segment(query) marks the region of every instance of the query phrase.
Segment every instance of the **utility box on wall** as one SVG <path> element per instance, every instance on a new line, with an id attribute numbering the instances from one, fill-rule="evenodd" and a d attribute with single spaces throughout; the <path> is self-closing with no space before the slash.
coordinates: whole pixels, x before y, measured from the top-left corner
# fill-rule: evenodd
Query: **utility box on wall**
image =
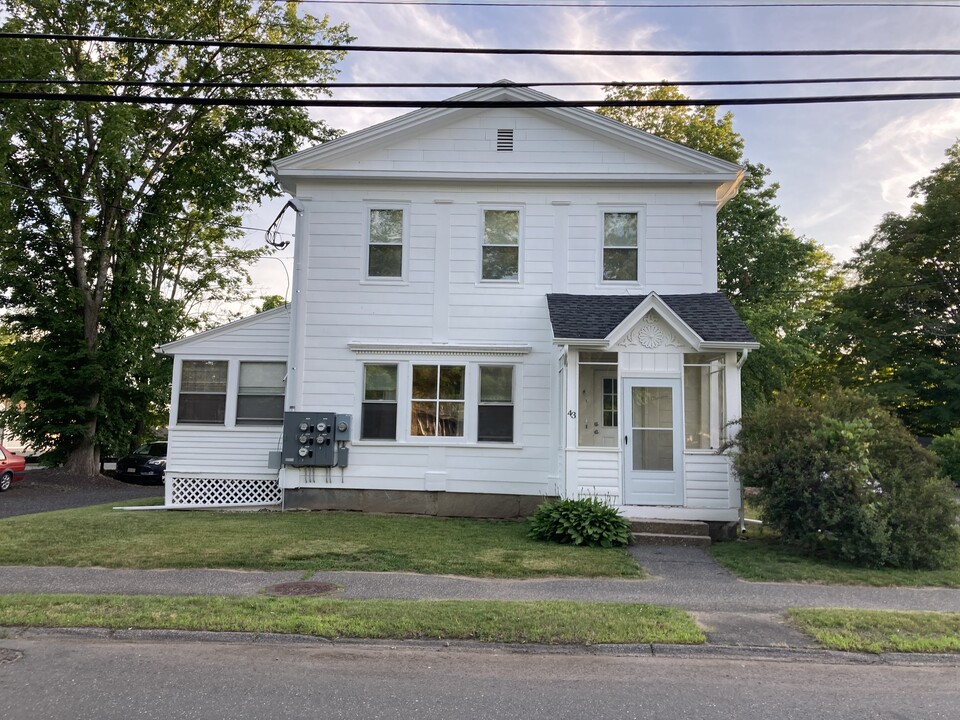
<path id="1" fill-rule="evenodd" d="M 336 418 L 335 413 L 319 412 L 286 412 L 284 416 L 282 460 L 285 465 L 309 467 L 331 467 L 335 465 L 335 454 L 334 433 Z"/>
<path id="2" fill-rule="evenodd" d="M 347 465 L 348 452 L 344 444 L 350 440 L 352 422 L 349 414 L 338 414 L 331 412 L 286 412 L 284 416 L 282 452 L 282 464 L 296 467 L 343 467 Z"/>

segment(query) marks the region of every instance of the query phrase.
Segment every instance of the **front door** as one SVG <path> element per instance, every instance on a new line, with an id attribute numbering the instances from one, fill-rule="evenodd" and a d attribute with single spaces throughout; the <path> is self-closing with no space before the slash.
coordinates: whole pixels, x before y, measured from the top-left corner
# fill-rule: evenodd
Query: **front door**
<path id="1" fill-rule="evenodd" d="M 626 505 L 683 505 L 682 471 L 682 436 L 677 427 L 682 418 L 680 400 L 680 381 L 672 379 L 625 379 L 622 412 L 622 432 L 624 456 L 624 499 Z"/>

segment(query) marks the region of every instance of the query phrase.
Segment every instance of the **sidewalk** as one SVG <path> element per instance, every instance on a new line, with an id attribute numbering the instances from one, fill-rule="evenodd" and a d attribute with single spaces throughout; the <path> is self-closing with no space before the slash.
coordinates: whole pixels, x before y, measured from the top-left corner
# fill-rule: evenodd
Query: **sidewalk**
<path id="1" fill-rule="evenodd" d="M 819 607 L 960 612 L 960 589 L 934 588 L 885 588 L 744 582 L 731 575 L 702 550 L 693 548 L 634 546 L 629 551 L 652 577 L 642 580 L 559 578 L 524 580 L 482 579 L 402 573 L 353 572 L 317 572 L 309 579 L 337 584 L 341 589 L 334 597 L 349 599 L 379 598 L 402 599 L 574 600 L 592 602 L 649 603 L 677 607 L 692 612 L 707 629 L 709 643 L 717 645 L 804 648 L 816 647 L 810 638 L 786 626 L 780 616 L 786 608 Z M 0 593 L 160 594 L 165 595 L 253 595 L 273 584 L 303 580 L 302 572 L 264 572 L 221 570 L 143 570 L 88 568 L 0 566 Z"/>

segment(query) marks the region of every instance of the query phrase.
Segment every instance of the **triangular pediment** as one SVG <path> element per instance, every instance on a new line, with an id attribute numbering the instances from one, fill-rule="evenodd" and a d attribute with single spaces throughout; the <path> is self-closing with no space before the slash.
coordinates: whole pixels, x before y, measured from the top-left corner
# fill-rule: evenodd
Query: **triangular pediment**
<path id="1" fill-rule="evenodd" d="M 650 293 L 606 338 L 609 349 L 614 350 L 634 349 L 638 351 L 651 351 L 675 348 L 690 350 L 699 348 L 703 341 L 701 337 L 655 293 Z"/>
<path id="2" fill-rule="evenodd" d="M 422 109 L 274 162 L 274 171 L 287 189 L 294 188 L 298 179 L 343 177 L 439 177 L 554 178 L 603 180 L 649 180 L 708 183 L 717 187 L 719 197 L 732 193 L 742 173 L 738 166 L 657 137 L 581 108 L 496 107 L 497 102 L 548 102 L 555 99 L 531 89 L 506 84 L 472 90 L 450 100 L 485 103 L 483 107 Z"/>

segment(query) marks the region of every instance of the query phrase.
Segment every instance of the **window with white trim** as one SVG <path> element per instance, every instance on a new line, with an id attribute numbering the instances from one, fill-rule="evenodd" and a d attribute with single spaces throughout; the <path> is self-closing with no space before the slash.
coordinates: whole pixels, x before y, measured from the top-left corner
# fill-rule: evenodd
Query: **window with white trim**
<path id="1" fill-rule="evenodd" d="M 516 209 L 483 209 L 482 213 L 483 221 L 481 259 L 481 279 L 485 281 L 518 281 L 520 270 L 520 211 Z"/>
<path id="2" fill-rule="evenodd" d="M 412 369 L 412 379 L 410 436 L 415 437 L 463 437 L 465 428 L 465 387 L 466 365 L 455 365 L 413 364 Z"/>
<path id="3" fill-rule="evenodd" d="M 684 422 L 685 448 L 689 450 L 715 450 L 720 448 L 726 438 L 725 397 L 725 358 L 723 354 L 684 354 Z"/>
<path id="4" fill-rule="evenodd" d="M 281 425 L 283 420 L 286 367 L 286 362 L 239 362 L 239 382 L 237 400 L 236 425 Z"/>
<path id="5" fill-rule="evenodd" d="M 212 424 L 223 425 L 225 421 L 228 367 L 227 361 L 183 360 L 181 366 L 177 422 L 187 424 Z"/>
<path id="6" fill-rule="evenodd" d="M 481 365 L 479 369 L 479 392 L 477 426 L 477 442 L 495 442 L 512 443 L 514 439 L 514 400 L 513 396 L 514 370 L 513 366 L 503 366 Z"/>
<path id="7" fill-rule="evenodd" d="M 403 275 L 403 260 L 404 210 L 400 208 L 370 208 L 368 220 L 368 243 L 367 278 L 401 279 Z"/>
<path id="8" fill-rule="evenodd" d="M 608 211 L 603 213 L 602 279 L 606 282 L 639 282 L 640 247 L 639 236 L 639 212 Z"/>
<path id="9" fill-rule="evenodd" d="M 396 440 L 397 436 L 398 396 L 397 390 L 398 380 L 398 366 L 394 364 L 365 364 L 364 369 L 364 378 L 363 399 L 361 411 L 361 439 Z"/>

